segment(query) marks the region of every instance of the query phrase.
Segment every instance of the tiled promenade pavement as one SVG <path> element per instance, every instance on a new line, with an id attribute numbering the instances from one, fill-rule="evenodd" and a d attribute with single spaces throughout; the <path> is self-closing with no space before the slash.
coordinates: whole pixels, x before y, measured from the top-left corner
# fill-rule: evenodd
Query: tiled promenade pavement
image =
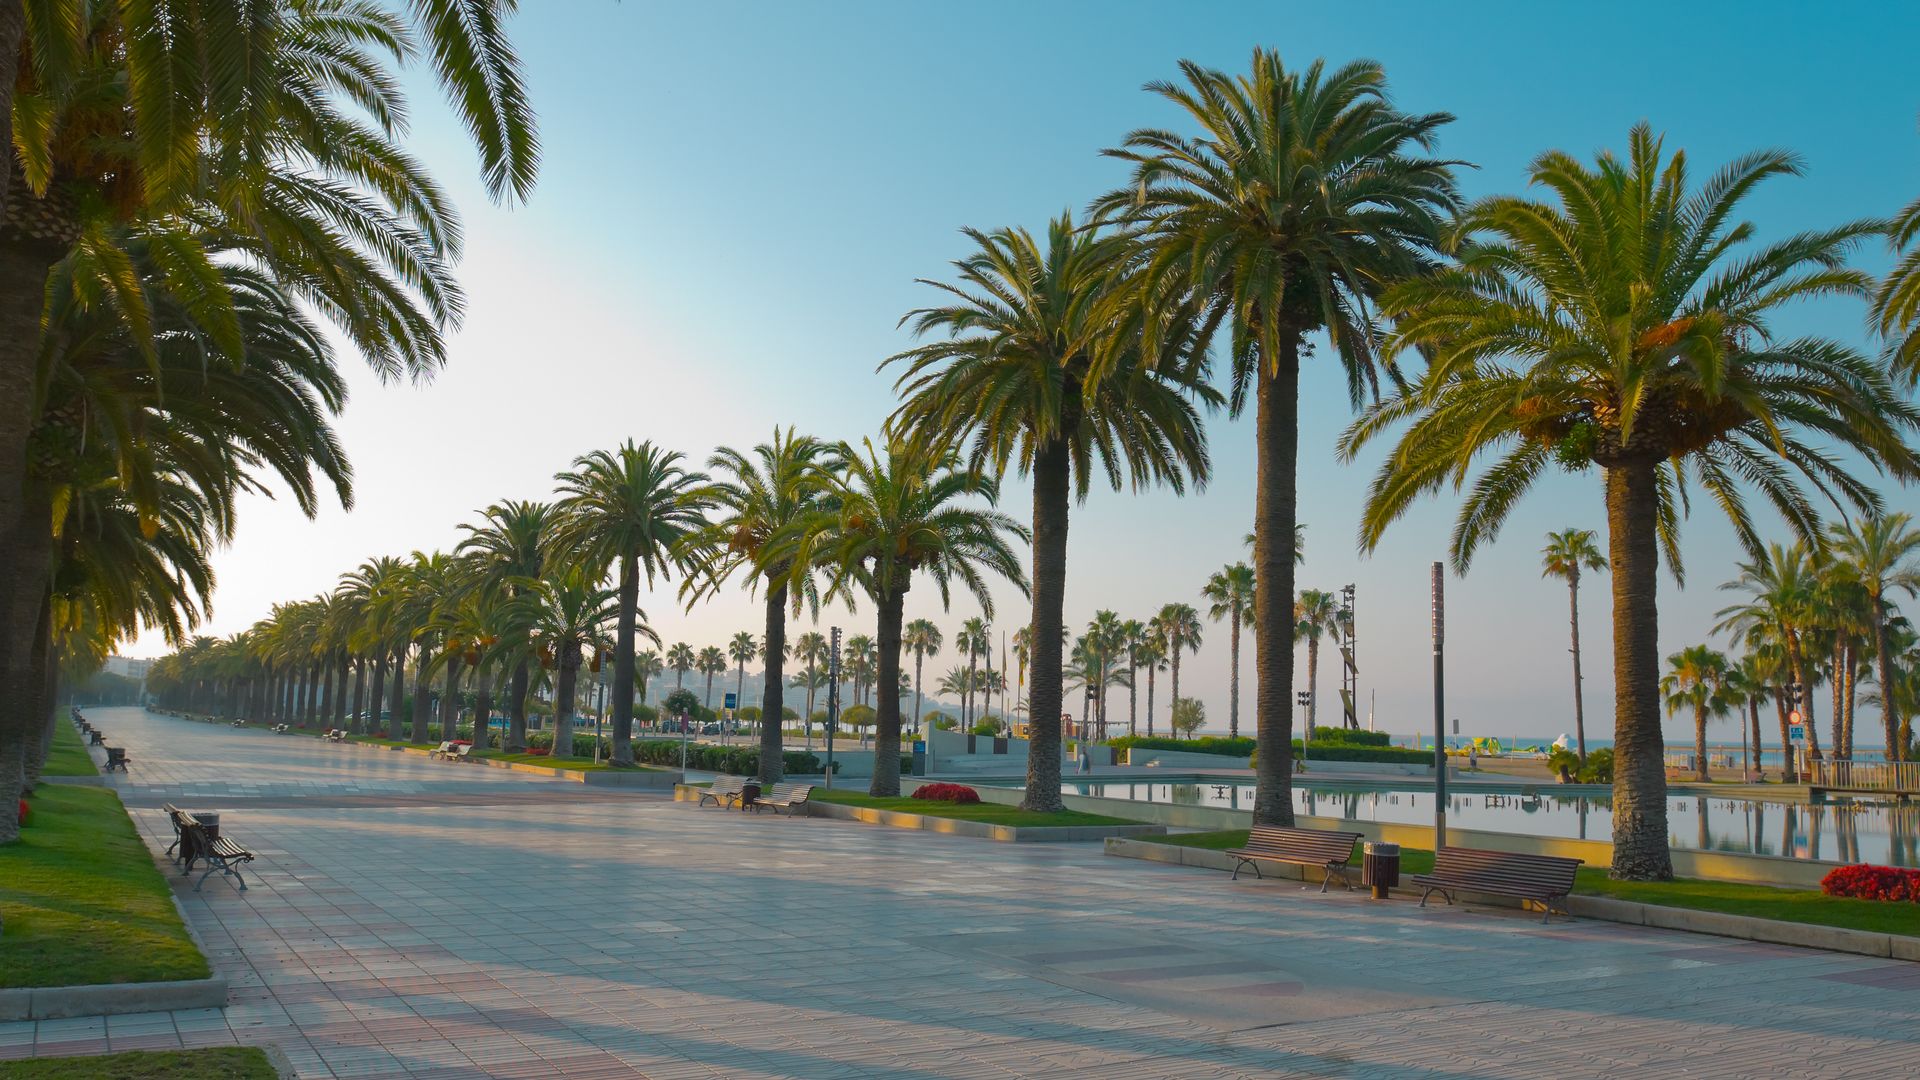
<path id="1" fill-rule="evenodd" d="M 97 721 L 135 756 L 128 801 L 153 806 L 147 785 L 256 784 L 274 796 L 223 800 L 224 826 L 263 855 L 244 895 L 216 880 L 182 898 L 234 994 L 226 1010 L 0 1026 L 0 1057 L 228 1042 L 279 1043 L 303 1076 L 536 1077 L 1230 1077 L 1909 1076 L 1920 1074 L 1920 966 L 1580 921 L 1544 926 L 1513 913 L 1391 904 L 1101 856 L 1097 846 L 1010 845 L 823 820 L 759 818 L 393 755 L 102 711 Z M 167 842 L 160 814 L 135 809 L 156 848 Z"/>

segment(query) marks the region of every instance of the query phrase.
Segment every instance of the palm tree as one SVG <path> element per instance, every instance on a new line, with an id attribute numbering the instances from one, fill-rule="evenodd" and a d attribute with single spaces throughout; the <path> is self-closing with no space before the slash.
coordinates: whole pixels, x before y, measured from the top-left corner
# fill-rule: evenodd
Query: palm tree
<path id="1" fill-rule="evenodd" d="M 548 550 L 552 543 L 555 515 L 549 503 L 509 500 L 487 507 L 479 525 L 461 525 L 467 534 L 455 551 L 473 566 L 482 588 L 503 594 L 510 600 L 526 596 L 545 570 Z M 528 699 L 531 687 L 533 657 L 524 620 L 508 620 L 509 638 L 503 639 L 502 662 L 511 664 L 512 674 L 508 690 L 508 731 L 502 749 L 511 753 L 524 752 L 527 742 Z"/>
<path id="2" fill-rule="evenodd" d="M 909 621 L 903 628 L 902 645 L 913 654 L 915 662 L 914 687 L 915 696 L 914 729 L 916 733 L 920 731 L 921 711 L 923 696 L 923 671 L 924 661 L 927 656 L 938 654 L 943 644 L 942 633 L 931 620 L 922 618 Z"/>
<path id="3" fill-rule="evenodd" d="M 1255 50 L 1248 75 L 1236 77 L 1182 60 L 1183 85 L 1152 83 L 1148 89 L 1178 107 L 1202 132 L 1197 138 L 1163 130 L 1136 130 L 1110 155 L 1134 165 L 1130 181 L 1095 205 L 1127 212 L 1144 232 L 1150 297 L 1172 289 L 1193 294 L 1202 305 L 1203 347 L 1222 324 L 1230 334 L 1232 412 L 1243 412 L 1251 389 L 1256 414 L 1255 603 L 1257 769 L 1254 820 L 1262 824 L 1292 825 L 1291 758 L 1298 395 L 1301 361 L 1309 335 L 1325 331 L 1344 372 L 1356 408 L 1377 385 L 1373 297 L 1385 285 L 1429 267 L 1444 215 L 1457 205 L 1451 163 L 1428 156 L 1437 132 L 1451 117 L 1401 113 L 1389 101 L 1384 70 L 1368 61 L 1328 71 L 1317 61 L 1303 71 L 1288 70 L 1276 51 Z"/>
<path id="4" fill-rule="evenodd" d="M 1126 685 L 1129 692 L 1129 736 L 1138 735 L 1138 696 L 1137 673 L 1143 662 L 1143 652 L 1147 647 L 1151 637 L 1145 624 L 1139 620 L 1126 620 L 1120 628 L 1120 642 L 1126 670 Z M 1151 681 L 1151 669 L 1148 676 Z"/>
<path id="5" fill-rule="evenodd" d="M 791 428 L 775 430 L 771 441 L 757 445 L 751 455 L 723 447 L 709 459 L 709 467 L 722 477 L 710 490 L 719 514 L 702 543 L 710 553 L 703 575 L 690 578 L 686 590 L 698 595 L 712 591 L 736 572 L 745 574 L 750 590 L 764 582 L 764 631 L 766 665 L 760 728 L 760 779 L 767 785 L 779 780 L 783 771 L 782 738 L 787 607 L 790 596 L 795 614 L 814 591 L 810 579 L 799 589 L 789 589 L 793 529 L 812 509 L 820 490 L 812 464 L 824 448 L 818 440 L 798 434 Z"/>
<path id="6" fill-rule="evenodd" d="M 1871 607 L 1870 624 L 1880 687 L 1888 687 L 1896 682 L 1889 632 L 1890 614 L 1888 593 L 1901 592 L 1920 597 L 1920 530 L 1914 530 L 1910 513 L 1898 512 L 1830 525 L 1833 549 L 1848 573 L 1863 589 Z M 1881 696 L 1884 739 L 1889 761 L 1901 761 L 1911 738 L 1911 715 L 1901 712 L 1898 696 Z"/>
<path id="7" fill-rule="evenodd" d="M 1093 685 L 1101 740 L 1106 738 L 1109 686 L 1121 682 L 1126 668 L 1126 645 L 1124 625 L 1116 613 L 1110 610 L 1098 610 L 1089 624 L 1083 641 L 1091 664 L 1087 667 L 1096 677 Z"/>
<path id="8" fill-rule="evenodd" d="M 1761 548 L 1743 493 L 1750 484 L 1811 544 L 1821 523 L 1799 477 L 1827 498 L 1875 511 L 1881 500 L 1832 456 L 1838 446 L 1903 479 L 1920 465 L 1904 438 L 1920 425 L 1920 410 L 1897 394 L 1883 365 L 1834 341 L 1773 336 L 1772 319 L 1787 303 L 1823 295 L 1863 295 L 1871 282 L 1840 263 L 1849 248 L 1874 230 L 1869 222 L 1804 233 L 1750 251 L 1751 226 L 1735 219 L 1742 198 L 1769 177 L 1798 172 L 1795 158 L 1775 151 L 1744 156 L 1692 192 L 1683 152 L 1664 158 L 1661 141 L 1643 124 L 1632 131 L 1628 161 L 1604 153 L 1591 169 L 1563 152 L 1544 153 L 1531 167 L 1532 179 L 1558 196 L 1554 202 L 1497 196 L 1467 211 L 1452 242 L 1460 267 L 1395 288 L 1381 307 L 1398 324 L 1389 355 L 1419 349 L 1428 357 L 1426 371 L 1403 392 L 1369 410 L 1342 440 L 1343 456 L 1409 420 L 1371 487 L 1361 538 L 1367 547 L 1424 492 L 1464 484 L 1476 456 L 1495 454 L 1463 503 L 1450 546 L 1461 571 L 1535 480 L 1551 471 L 1598 466 L 1604 479 L 1614 603 L 1615 699 L 1614 876 L 1638 880 L 1671 877 L 1659 715 L 1656 574 L 1662 553 L 1678 578 L 1677 541 L 1685 484 L 1696 483 L 1723 509 L 1749 553 Z"/>
<path id="9" fill-rule="evenodd" d="M 871 636 L 857 634 L 849 637 L 845 643 L 842 661 L 842 673 L 853 682 L 853 699 L 855 704 L 867 704 L 868 687 L 875 674 L 875 644 Z"/>
<path id="10" fill-rule="evenodd" d="M 974 470 L 960 468 L 952 456 L 894 440 L 881 452 L 868 441 L 863 452 L 843 442 L 822 469 L 828 497 L 801 531 L 796 566 L 820 566 L 831 580 L 825 598 L 850 598 L 855 589 L 874 601 L 878 615 L 876 628 L 878 703 L 874 774 L 870 790 L 875 797 L 899 794 L 900 656 L 903 605 L 916 573 L 933 580 L 945 608 L 956 581 L 974 595 L 989 618 L 993 608 L 984 573 L 996 574 L 1026 589 L 1018 559 L 1005 537 L 1029 538 L 1018 524 L 990 507 L 999 490 L 993 481 Z M 975 498 L 989 503 L 987 508 L 966 504 Z"/>
<path id="11" fill-rule="evenodd" d="M 1809 679 L 1812 671 L 1803 644 L 1812 622 L 1813 595 L 1818 582 L 1805 548 L 1798 544 L 1787 546 L 1772 544 L 1750 562 L 1739 564 L 1740 577 L 1721 585 L 1721 589 L 1748 593 L 1747 601 L 1718 610 L 1714 633 L 1733 632 L 1749 649 L 1770 645 L 1780 650 L 1781 672 L 1790 683 L 1783 700 L 1792 700 L 1804 719 L 1810 756 L 1818 759 L 1820 752 Z M 1783 730 L 1783 747 L 1789 758 L 1789 771 L 1797 774 L 1797 763 L 1792 763 L 1792 747 Z"/>
<path id="12" fill-rule="evenodd" d="M 1295 610 L 1297 633 L 1306 640 L 1308 652 L 1308 732 L 1317 724 L 1317 677 L 1320 640 L 1323 636 L 1330 635 L 1337 639 L 1343 630 L 1342 611 L 1339 601 L 1333 594 L 1318 590 L 1303 590 L 1298 597 Z"/>
<path id="13" fill-rule="evenodd" d="M 1693 645 L 1667 657 L 1668 673 L 1661 679 L 1661 688 L 1669 717 L 1685 707 L 1692 708 L 1695 718 L 1695 747 L 1697 778 L 1702 783 L 1710 782 L 1706 744 L 1706 727 L 1709 717 L 1724 715 L 1728 708 L 1722 692 L 1728 678 L 1729 664 L 1723 655 L 1705 645 Z"/>
<path id="14" fill-rule="evenodd" d="M 1252 569 L 1244 563 L 1234 563 L 1214 573 L 1202 590 L 1203 597 L 1209 601 L 1208 617 L 1217 622 L 1224 618 L 1230 622 L 1230 683 L 1229 736 L 1239 738 L 1239 670 L 1241 625 L 1251 622 L 1256 587 Z"/>
<path id="15" fill-rule="evenodd" d="M 1760 706 L 1770 693 L 1770 676 L 1760 656 L 1753 652 L 1747 652 L 1740 657 L 1737 663 L 1730 662 L 1723 678 L 1720 695 L 1730 710 L 1744 713 L 1742 724 L 1750 727 L 1750 732 L 1743 730 L 1743 744 L 1750 748 L 1749 756 L 1743 761 L 1742 780 L 1763 775 L 1760 765 Z"/>
<path id="16" fill-rule="evenodd" d="M 1559 532 L 1547 534 L 1547 543 L 1542 552 L 1543 577 L 1560 577 L 1568 582 L 1570 597 L 1571 652 L 1573 661 L 1577 758 L 1583 766 L 1586 759 L 1584 736 L 1584 699 L 1582 675 L 1578 597 L 1579 581 L 1582 570 L 1605 571 L 1608 562 L 1596 545 L 1594 531 L 1568 528 Z"/>
<path id="17" fill-rule="evenodd" d="M 622 614 L 617 592 L 600 586 L 601 575 L 583 564 L 575 564 L 538 582 L 529 582 L 529 592 L 518 602 L 527 610 L 533 644 L 544 667 L 554 672 L 552 757 L 573 757 L 574 714 L 578 672 L 581 666 L 611 644 L 605 629 Z"/>
<path id="18" fill-rule="evenodd" d="M 979 718 L 974 705 L 974 693 L 979 687 L 979 681 L 976 677 L 978 657 L 990 650 L 990 632 L 984 619 L 977 617 L 965 620 L 955 637 L 955 646 L 967 660 L 967 690 L 962 703 L 962 721 L 969 726 Z"/>
<path id="19" fill-rule="evenodd" d="M 735 660 L 738 666 L 737 682 L 735 699 L 737 703 L 744 702 L 744 664 L 760 655 L 760 644 L 750 631 L 741 631 L 734 634 L 727 647 L 729 658 Z M 777 732 L 778 717 L 775 722 Z"/>
<path id="20" fill-rule="evenodd" d="M 711 712 L 711 698 L 713 677 L 717 674 L 723 673 L 727 662 L 726 655 L 720 647 L 710 646 L 701 650 L 696 658 L 695 668 L 706 676 L 705 707 Z"/>
<path id="21" fill-rule="evenodd" d="M 655 650 L 646 650 L 637 654 L 635 660 L 635 675 L 638 688 L 637 700 L 643 704 L 647 701 L 649 681 L 654 677 L 662 674 L 665 669 L 661 655 Z"/>
<path id="22" fill-rule="evenodd" d="M 1155 622 L 1150 620 L 1145 629 L 1145 634 L 1134 650 L 1131 659 L 1147 673 L 1147 737 L 1153 737 L 1155 729 L 1155 704 L 1157 672 L 1168 667 L 1167 639 L 1159 631 Z"/>
<path id="23" fill-rule="evenodd" d="M 1143 291 L 1128 232 L 1076 223 L 1067 213 L 1050 222 L 1044 244 L 1025 230 L 967 231 L 974 250 L 953 265 L 958 283 L 924 282 L 944 293 L 941 305 L 910 312 L 903 320 L 918 334 L 939 337 L 891 359 L 906 366 L 897 386 L 904 400 L 892 424 L 934 447 L 970 444 L 970 462 L 1003 480 L 1009 468 L 1032 475 L 1033 603 L 1028 774 L 1022 806 L 1039 811 L 1060 810 L 1062 659 L 1068 526 L 1071 502 L 1086 500 L 1098 469 L 1116 491 L 1129 479 L 1136 489 L 1163 483 L 1180 493 L 1189 479 L 1202 488 L 1210 470 L 1196 400 L 1211 406 L 1219 398 L 1204 386 L 1205 351 L 1191 349 L 1191 324 L 1173 316 L 1146 334 L 1133 302 Z"/>
<path id="24" fill-rule="evenodd" d="M 824 674 L 819 668 L 829 660 L 829 645 L 824 635 L 814 631 L 808 631 L 796 636 L 791 654 L 794 661 L 806 663 L 805 681 L 803 685 L 807 692 L 807 703 L 803 721 L 803 728 L 811 750 L 811 728 L 816 691 L 825 687 L 826 682 Z"/>
<path id="25" fill-rule="evenodd" d="M 1170 700 L 1179 701 L 1179 677 L 1181 653 L 1185 651 L 1197 653 L 1201 644 L 1202 631 L 1198 613 L 1190 604 L 1172 603 L 1163 606 L 1151 622 L 1151 628 L 1164 644 L 1170 667 Z"/>
<path id="26" fill-rule="evenodd" d="M 633 766 L 631 742 L 635 644 L 640 576 L 643 571 L 648 585 L 699 564 L 696 548 L 708 525 L 703 513 L 712 506 L 705 474 L 690 472 L 680 465 L 683 456 L 648 443 L 627 442 L 613 452 L 596 451 L 575 459 L 571 471 L 557 474 L 558 492 L 554 544 L 602 575 L 614 566 L 621 608 L 615 644 L 612 723 L 613 767 Z"/>
<path id="27" fill-rule="evenodd" d="M 697 663 L 695 652 L 687 643 L 678 642 L 667 651 L 666 659 L 667 666 L 676 672 L 676 689 L 683 688 L 686 674 L 694 669 Z"/>
<path id="28" fill-rule="evenodd" d="M 1874 289 L 1872 312 L 1875 327 L 1890 343 L 1890 359 L 1896 371 L 1900 372 L 1909 385 L 1920 379 L 1920 244 L 1913 243 L 1920 234 L 1920 199 L 1903 209 L 1889 225 L 1888 234 L 1895 252 L 1901 253 L 1898 263 Z"/>

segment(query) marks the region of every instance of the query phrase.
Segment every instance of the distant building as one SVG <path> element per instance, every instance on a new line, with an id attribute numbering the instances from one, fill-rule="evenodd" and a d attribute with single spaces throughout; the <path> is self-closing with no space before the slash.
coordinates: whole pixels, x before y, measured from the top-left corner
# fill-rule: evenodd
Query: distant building
<path id="1" fill-rule="evenodd" d="M 104 669 L 107 673 L 144 682 L 155 661 L 151 659 L 129 658 L 111 656 L 106 659 Z"/>

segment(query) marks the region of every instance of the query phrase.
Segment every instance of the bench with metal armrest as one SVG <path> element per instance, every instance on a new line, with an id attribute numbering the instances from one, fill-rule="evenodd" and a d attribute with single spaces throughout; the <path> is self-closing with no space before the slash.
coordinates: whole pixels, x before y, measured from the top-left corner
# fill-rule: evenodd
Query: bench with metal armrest
<path id="1" fill-rule="evenodd" d="M 201 891 L 207 878 L 216 873 L 232 877 L 241 892 L 248 887 L 238 867 L 255 859 L 253 853 L 224 834 L 215 832 L 190 813 L 169 807 L 168 812 L 174 820 L 178 834 L 179 857 L 175 860 L 184 864 L 183 877 L 190 875 L 196 862 L 204 862 L 208 866 L 195 885 L 195 892 Z"/>
<path id="2" fill-rule="evenodd" d="M 772 809 L 777 815 L 783 812 L 790 816 L 801 810 L 808 801 L 815 786 L 808 783 L 789 782 L 775 784 L 769 793 L 757 797 L 748 805 L 756 811 L 763 808 Z"/>
<path id="3" fill-rule="evenodd" d="M 1447 847 L 1437 851 L 1432 872 L 1411 877 L 1412 884 L 1423 889 L 1421 907 L 1437 891 L 1452 905 L 1455 891 L 1507 896 L 1540 903 L 1543 908 L 1543 924 L 1553 914 L 1553 901 L 1566 899 L 1574 885 L 1577 871 L 1583 860 L 1571 858 L 1476 849 Z"/>
<path id="4" fill-rule="evenodd" d="M 1325 872 L 1321 890 L 1326 892 L 1326 884 L 1337 877 L 1346 889 L 1352 888 L 1349 876 L 1354 846 L 1363 834 L 1276 826 L 1254 825 L 1245 847 L 1225 852 L 1237 860 L 1234 871 L 1235 880 L 1242 869 L 1250 867 L 1261 877 L 1259 862 L 1269 862 L 1316 867 Z"/>
<path id="5" fill-rule="evenodd" d="M 750 781 L 744 777 L 722 774 L 716 776 L 710 787 L 701 793 L 698 805 L 706 805 L 710 799 L 715 805 L 723 808 L 741 806 Z"/>

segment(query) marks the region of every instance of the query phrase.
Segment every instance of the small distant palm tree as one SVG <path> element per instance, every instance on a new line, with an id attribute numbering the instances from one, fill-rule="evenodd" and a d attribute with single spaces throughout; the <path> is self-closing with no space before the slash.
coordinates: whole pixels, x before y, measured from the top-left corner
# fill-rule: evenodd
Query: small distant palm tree
<path id="1" fill-rule="evenodd" d="M 635 665 L 635 676 L 638 688 L 637 699 L 644 704 L 647 699 L 649 682 L 654 677 L 662 674 L 665 669 L 661 655 L 655 650 L 646 650 L 636 654 Z"/>
<path id="2" fill-rule="evenodd" d="M 1229 736 L 1238 739 L 1240 648 L 1241 626 L 1251 624 L 1255 586 L 1253 570 L 1244 563 L 1235 563 L 1215 572 L 1202 590 L 1203 597 L 1209 601 L 1209 617 L 1216 622 L 1226 618 L 1230 626 L 1230 683 Z"/>
<path id="3" fill-rule="evenodd" d="M 526 595 L 531 583 L 542 576 L 551 542 L 554 514 L 550 504 L 510 500 L 489 507 L 484 513 L 482 524 L 462 526 L 468 535 L 456 549 L 458 555 L 473 564 L 485 587 L 505 591 L 510 598 Z M 517 639 L 510 644 L 512 675 L 508 690 L 508 732 L 502 747 L 509 752 L 525 751 L 527 741 L 528 707 L 532 673 L 532 654 L 522 626 Z"/>
<path id="4" fill-rule="evenodd" d="M 667 651 L 665 660 L 668 667 L 676 672 L 676 689 L 683 688 L 686 674 L 695 669 L 697 662 L 695 651 L 687 643 L 678 642 Z"/>
<path id="5" fill-rule="evenodd" d="M 978 689 L 978 681 L 974 676 L 978 669 L 978 658 L 989 649 L 989 631 L 984 619 L 975 617 L 965 620 L 955 636 L 955 648 L 967 659 L 968 681 L 968 690 L 962 703 L 962 720 L 969 728 L 978 718 L 978 711 L 975 706 L 974 691 Z"/>
<path id="6" fill-rule="evenodd" d="M 1164 643 L 1170 666 L 1170 700 L 1180 701 L 1179 677 L 1182 652 L 1197 652 L 1202 642 L 1202 628 L 1198 613 L 1190 604 L 1172 603 L 1163 606 L 1150 625 Z"/>
<path id="7" fill-rule="evenodd" d="M 1138 694 L 1137 673 L 1142 664 L 1141 654 L 1151 637 L 1145 623 L 1138 620 L 1126 620 L 1120 625 L 1120 639 L 1127 675 L 1125 684 L 1129 692 L 1129 721 L 1128 732 L 1130 736 L 1138 734 Z"/>
<path id="8" fill-rule="evenodd" d="M 1543 551 L 1543 577 L 1560 577 L 1568 582 L 1570 597 L 1571 651 L 1573 663 L 1577 757 L 1581 765 L 1585 765 L 1586 755 L 1584 736 L 1584 703 L 1578 598 L 1581 570 L 1604 571 L 1608 564 L 1596 545 L 1594 531 L 1569 528 L 1559 532 L 1547 534 L 1547 543 Z"/>
<path id="9" fill-rule="evenodd" d="M 803 722 L 803 727 L 810 746 L 811 728 L 816 692 L 826 686 L 826 674 L 820 669 L 829 659 L 829 645 L 824 635 L 814 631 L 806 631 L 795 637 L 790 657 L 795 661 L 806 665 L 805 682 L 794 684 L 807 690 L 807 702 Z"/>
<path id="10" fill-rule="evenodd" d="M 737 663 L 736 707 L 744 707 L 744 665 L 758 656 L 760 652 L 760 646 L 754 635 L 748 631 L 742 631 L 734 634 L 727 647 L 729 657 Z"/>
<path id="11" fill-rule="evenodd" d="M 1317 724 L 1317 677 L 1320 642 L 1323 636 L 1330 635 L 1338 639 L 1344 625 L 1342 611 L 1338 600 L 1333 594 L 1318 590 L 1304 590 L 1299 595 L 1295 609 L 1297 634 L 1306 640 L 1308 652 L 1308 732 Z"/>
<path id="12" fill-rule="evenodd" d="M 903 628 L 903 646 L 913 654 L 915 662 L 914 686 L 915 692 L 914 731 L 921 731 L 921 712 L 923 700 L 923 669 L 925 657 L 938 654 L 943 644 L 942 633 L 931 620 L 922 618 L 910 621 Z"/>
<path id="13" fill-rule="evenodd" d="M 1732 632 L 1751 649 L 1769 644 L 1781 651 L 1782 671 L 1791 686 L 1798 687 L 1803 695 L 1798 703 L 1807 733 L 1809 754 L 1816 759 L 1821 755 L 1810 682 L 1813 673 L 1803 641 L 1813 628 L 1815 595 L 1819 580 L 1805 546 L 1773 544 L 1749 562 L 1739 564 L 1739 577 L 1722 585 L 1720 589 L 1747 593 L 1746 601 L 1717 611 L 1715 633 Z"/>
<path id="14" fill-rule="evenodd" d="M 1870 623 L 1880 686 L 1885 687 L 1897 683 L 1890 633 L 1889 593 L 1905 592 L 1909 597 L 1920 595 L 1920 530 L 1914 530 L 1912 515 L 1901 512 L 1842 522 L 1830 527 L 1833 550 L 1849 575 L 1860 584 L 1872 608 Z M 1898 695 L 1883 696 L 1881 712 L 1889 760 L 1902 760 L 1911 738 L 1911 714 L 1902 711 Z"/>
<path id="15" fill-rule="evenodd" d="M 1723 655 L 1705 645 L 1694 645 L 1667 657 L 1668 673 L 1660 680 L 1668 716 L 1675 715 L 1681 708 L 1692 708 L 1695 719 L 1695 748 L 1697 779 L 1701 782 L 1709 782 L 1706 740 L 1706 727 L 1709 718 L 1725 715 L 1727 704 L 1722 694 L 1729 672 L 1729 664 Z"/>
<path id="16" fill-rule="evenodd" d="M 869 685 L 874 675 L 874 665 L 870 657 L 875 653 L 875 646 L 871 635 L 857 634 L 846 638 L 842 659 L 842 673 L 853 682 L 853 696 L 855 704 L 867 704 Z"/>
<path id="17" fill-rule="evenodd" d="M 697 656 L 695 664 L 696 669 L 706 676 L 705 697 L 704 705 L 708 711 L 712 711 L 712 687 L 714 676 L 723 672 L 727 664 L 727 658 L 723 650 L 716 646 L 710 646 L 701 650 Z"/>
<path id="18" fill-rule="evenodd" d="M 543 667 L 554 672 L 552 757 L 572 757 L 577 676 L 581 666 L 611 643 L 606 629 L 620 617 L 621 606 L 617 592 L 598 585 L 600 575 L 577 564 L 537 582 L 528 582 L 529 591 L 519 602 L 527 608 L 532 642 Z"/>
<path id="19" fill-rule="evenodd" d="M 1145 635 L 1136 646 L 1132 658 L 1136 665 L 1147 672 L 1147 737 L 1153 737 L 1155 730 L 1155 700 L 1157 685 L 1157 672 L 1166 668 L 1168 664 L 1166 639 L 1155 630 L 1153 624 L 1149 622 Z"/>

